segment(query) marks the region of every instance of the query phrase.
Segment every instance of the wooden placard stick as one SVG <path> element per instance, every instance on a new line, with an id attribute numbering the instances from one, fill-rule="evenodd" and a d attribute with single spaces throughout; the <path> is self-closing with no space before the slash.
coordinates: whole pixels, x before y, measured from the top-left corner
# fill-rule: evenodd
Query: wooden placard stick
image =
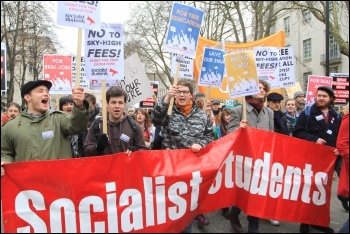
<path id="1" fill-rule="evenodd" d="M 76 87 L 80 86 L 81 64 L 81 56 L 82 38 L 82 28 L 78 28 L 78 35 L 77 46 L 76 63 L 76 70 L 75 83 L 75 87 Z"/>
<path id="2" fill-rule="evenodd" d="M 59 110 L 59 104 L 60 94 L 56 94 L 56 108 L 54 109 Z"/>
<path id="3" fill-rule="evenodd" d="M 102 115 L 103 129 L 103 133 L 108 135 L 107 128 L 107 118 L 106 101 L 106 81 L 107 80 L 103 79 L 101 81 L 101 88 L 102 104 Z"/>
<path id="4" fill-rule="evenodd" d="M 175 76 L 174 79 L 173 85 L 176 86 L 178 81 L 179 72 L 180 66 L 180 62 L 178 61 L 177 63 Z M 169 104 L 169 106 L 167 114 L 169 117 L 172 113 L 172 110 L 174 102 L 174 97 L 171 97 Z"/>
<path id="5" fill-rule="evenodd" d="M 247 114 L 246 111 L 247 113 L 246 108 L 246 103 L 245 96 L 243 96 L 242 99 L 242 120 L 247 120 Z"/>

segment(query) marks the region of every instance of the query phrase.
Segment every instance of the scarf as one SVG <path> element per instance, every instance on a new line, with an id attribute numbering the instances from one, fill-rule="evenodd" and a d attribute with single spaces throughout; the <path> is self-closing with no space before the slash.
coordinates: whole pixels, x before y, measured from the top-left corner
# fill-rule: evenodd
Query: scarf
<path id="1" fill-rule="evenodd" d="M 180 106 L 176 100 L 175 103 L 176 106 L 179 110 L 184 116 L 188 116 L 190 113 L 191 112 L 193 103 L 191 99 L 190 99 L 187 105 L 183 106 Z"/>
<path id="2" fill-rule="evenodd" d="M 259 112 L 263 109 L 264 105 L 264 104 L 263 100 L 262 102 L 257 102 L 259 103 L 254 102 L 254 100 L 249 98 L 249 99 L 246 100 L 249 104 L 253 106 L 253 108 L 257 110 Z"/>
<path id="3" fill-rule="evenodd" d="M 286 109 L 284 112 L 284 113 L 287 118 L 289 121 L 290 122 L 293 124 L 293 128 L 295 124 L 297 119 L 297 116 L 295 116 L 295 117 L 290 114 Z"/>

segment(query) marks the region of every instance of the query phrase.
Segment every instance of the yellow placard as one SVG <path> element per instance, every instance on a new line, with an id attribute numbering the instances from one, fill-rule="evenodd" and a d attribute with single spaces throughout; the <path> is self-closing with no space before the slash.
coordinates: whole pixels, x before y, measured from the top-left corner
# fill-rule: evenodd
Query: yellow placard
<path id="1" fill-rule="evenodd" d="M 229 54 L 225 55 L 224 57 L 227 74 L 227 78 L 229 89 L 229 94 L 231 98 L 235 98 L 249 95 L 253 95 L 259 93 L 259 89 L 257 73 L 256 64 L 254 55 L 254 51 L 244 51 L 246 52 L 241 52 Z"/>

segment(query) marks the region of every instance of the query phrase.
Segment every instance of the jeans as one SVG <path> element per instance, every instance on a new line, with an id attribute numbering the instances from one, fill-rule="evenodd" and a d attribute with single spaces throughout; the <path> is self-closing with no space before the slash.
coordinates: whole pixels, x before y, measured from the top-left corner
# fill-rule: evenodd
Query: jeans
<path id="1" fill-rule="evenodd" d="M 347 220 L 339 230 L 338 233 L 349 233 L 349 217 Z"/>
<path id="2" fill-rule="evenodd" d="M 248 232 L 258 232 L 259 230 L 259 218 L 257 217 L 252 216 L 248 215 L 247 217 L 248 223 Z M 237 215 L 237 216 L 241 213 L 241 209 L 240 208 L 236 206 L 232 206 L 231 208 L 233 213 Z"/>

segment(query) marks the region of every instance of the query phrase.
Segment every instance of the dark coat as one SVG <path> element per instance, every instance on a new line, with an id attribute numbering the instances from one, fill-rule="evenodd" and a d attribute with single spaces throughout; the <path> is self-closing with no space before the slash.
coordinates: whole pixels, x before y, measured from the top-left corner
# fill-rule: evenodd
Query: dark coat
<path id="1" fill-rule="evenodd" d="M 341 120 L 338 113 L 334 109 L 330 111 L 329 116 L 329 120 L 327 124 L 324 119 L 317 120 L 318 116 L 322 116 L 322 112 L 317 108 L 316 104 L 312 104 L 310 111 L 310 116 L 305 115 L 305 110 L 301 113 L 294 128 L 293 132 L 293 136 L 299 138 L 313 142 L 315 142 L 320 138 L 326 141 L 328 146 L 336 147 L 336 143 L 340 125 Z"/>
<path id="2" fill-rule="evenodd" d="M 284 113 L 283 112 L 279 110 L 279 111 L 274 112 L 274 132 L 286 135 L 289 135 L 288 130 L 288 120 Z"/>

